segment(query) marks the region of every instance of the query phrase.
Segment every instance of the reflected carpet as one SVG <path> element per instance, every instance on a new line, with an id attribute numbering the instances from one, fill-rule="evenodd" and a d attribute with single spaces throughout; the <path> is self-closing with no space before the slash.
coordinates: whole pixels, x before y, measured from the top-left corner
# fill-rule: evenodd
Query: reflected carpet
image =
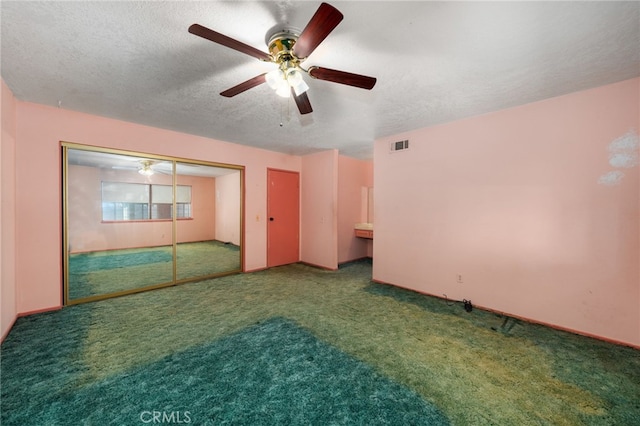
<path id="1" fill-rule="evenodd" d="M 72 300 L 136 289 L 171 282 L 173 278 L 173 246 L 162 246 L 153 248 L 125 249 L 73 254 L 69 256 L 69 298 Z M 203 241 L 190 243 L 180 243 L 177 247 L 177 260 L 176 271 L 178 280 L 211 275 L 240 269 L 239 246 L 217 241 Z"/>

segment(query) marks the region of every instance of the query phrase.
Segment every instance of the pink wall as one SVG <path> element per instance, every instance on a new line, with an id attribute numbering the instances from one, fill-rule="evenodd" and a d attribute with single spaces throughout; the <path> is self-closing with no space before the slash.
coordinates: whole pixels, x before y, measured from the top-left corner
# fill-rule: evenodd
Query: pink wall
<path id="1" fill-rule="evenodd" d="M 69 206 L 69 246 L 71 253 L 115 249 L 172 245 L 172 221 L 165 221 L 102 223 L 101 194 L 101 182 L 112 182 L 145 183 L 172 185 L 172 177 L 168 175 L 156 174 L 146 177 L 136 172 L 100 169 L 92 167 L 76 166 L 68 166 Z M 215 239 L 215 179 L 191 176 L 180 176 L 178 184 L 191 186 L 193 200 L 192 207 L 193 220 L 179 220 L 177 226 L 178 243 L 209 240 Z M 236 209 L 238 216 L 240 210 Z"/>
<path id="2" fill-rule="evenodd" d="M 177 243 L 190 242 L 205 241 L 217 239 L 215 232 L 216 226 L 216 202 L 215 204 L 217 178 L 179 175 L 177 179 L 177 184 L 191 186 L 192 196 L 192 220 L 177 220 Z"/>
<path id="3" fill-rule="evenodd" d="M 634 345 L 640 345 L 639 212 L 639 167 L 617 168 L 609 162 L 616 139 L 637 144 L 640 127 L 640 79 L 626 81 L 435 127 L 425 128 L 376 141 L 374 154 L 375 200 L 374 279 L 438 296 L 445 294 L 452 299 L 470 299 L 474 304 L 545 323 Z M 390 141 L 410 139 L 410 150 L 389 154 Z M 624 172 L 624 177 L 616 183 L 607 172 Z M 462 283 L 457 282 L 457 274 L 462 274 Z"/>
<path id="4" fill-rule="evenodd" d="M 366 214 L 367 209 L 366 200 L 362 198 L 363 188 L 373 187 L 373 165 L 371 161 L 364 161 L 342 156 L 338 156 L 338 213 L 337 217 L 338 225 L 338 264 L 369 256 L 370 252 L 371 240 L 354 237 L 354 224 L 367 221 Z"/>
<path id="5" fill-rule="evenodd" d="M 241 226 L 240 219 L 240 201 L 241 197 L 240 188 L 240 172 L 220 176 L 216 178 L 216 201 L 215 208 L 216 220 L 215 227 L 216 239 L 223 242 L 230 242 L 237 245 L 240 244 L 240 232 Z"/>
<path id="6" fill-rule="evenodd" d="M 338 150 L 329 150 L 302 157 L 301 194 L 301 261 L 318 266 L 330 269 L 337 269 L 338 265 L 337 247 L 337 210 Z"/>
<path id="7" fill-rule="evenodd" d="M 266 167 L 300 171 L 301 159 L 297 157 L 181 133 L 25 102 L 17 101 L 16 106 L 16 186 L 16 256 L 17 312 L 22 313 L 59 307 L 61 303 L 61 228 L 60 141 L 65 141 L 163 155 L 246 166 L 245 173 L 245 227 L 246 233 L 245 270 L 266 268 Z M 42 214 L 43 205 L 47 207 L 47 215 Z"/>
<path id="8" fill-rule="evenodd" d="M 0 88 L 1 96 L 0 112 L 1 120 L 0 124 L 1 136 L 0 165 L 0 196 L 1 200 L 0 215 L 0 275 L 1 279 L 0 298 L 0 335 L 3 341 L 15 320 L 17 312 L 16 305 L 16 278 L 15 255 L 16 242 L 15 229 L 16 218 L 15 205 L 15 160 L 16 138 L 16 101 L 12 93 L 2 79 Z"/>

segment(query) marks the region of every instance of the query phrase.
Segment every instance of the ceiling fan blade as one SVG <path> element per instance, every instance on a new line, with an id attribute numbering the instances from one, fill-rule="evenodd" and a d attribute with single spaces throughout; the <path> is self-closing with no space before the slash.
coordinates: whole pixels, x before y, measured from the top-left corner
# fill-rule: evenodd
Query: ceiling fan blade
<path id="1" fill-rule="evenodd" d="M 332 6 L 326 3 L 322 3 L 305 28 L 300 35 L 295 44 L 293 50 L 295 55 L 300 59 L 308 57 L 317 47 L 340 22 L 343 18 L 342 13 Z"/>
<path id="2" fill-rule="evenodd" d="M 227 97 L 232 97 L 237 95 L 243 92 L 259 85 L 265 82 L 265 78 L 266 72 L 255 77 L 237 85 L 220 93 L 220 95 Z"/>
<path id="3" fill-rule="evenodd" d="M 329 81 L 365 89 L 369 90 L 373 88 L 377 80 L 376 78 L 352 73 L 314 66 L 309 68 L 308 73 L 310 75 L 314 78 L 321 80 Z"/>
<path id="4" fill-rule="evenodd" d="M 238 51 L 247 54 L 264 61 L 271 61 L 271 56 L 266 53 L 246 44 L 205 27 L 198 24 L 194 24 L 189 27 L 188 31 L 193 34 L 214 42 Z"/>
<path id="5" fill-rule="evenodd" d="M 296 95 L 292 87 L 291 91 L 297 106 L 299 110 L 300 114 L 307 114 L 312 112 L 313 110 L 306 92 L 301 93 L 300 95 Z"/>

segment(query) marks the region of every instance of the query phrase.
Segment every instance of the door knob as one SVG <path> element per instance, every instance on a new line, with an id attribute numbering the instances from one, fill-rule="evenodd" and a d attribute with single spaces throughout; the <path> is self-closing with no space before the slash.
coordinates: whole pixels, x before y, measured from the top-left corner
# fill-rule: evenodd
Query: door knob
<path id="1" fill-rule="evenodd" d="M 272 217 L 269 218 L 270 221 L 274 221 L 274 218 Z"/>

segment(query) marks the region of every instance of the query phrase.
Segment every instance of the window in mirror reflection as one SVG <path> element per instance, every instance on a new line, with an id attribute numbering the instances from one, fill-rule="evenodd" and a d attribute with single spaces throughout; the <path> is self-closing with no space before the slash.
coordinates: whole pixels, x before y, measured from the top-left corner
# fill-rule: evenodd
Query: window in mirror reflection
<path id="1" fill-rule="evenodd" d="M 173 187 L 169 185 L 124 183 L 116 182 L 102 182 L 102 221 L 152 220 L 171 220 L 173 215 Z M 178 219 L 191 218 L 191 186 L 177 185 L 176 207 Z"/>

